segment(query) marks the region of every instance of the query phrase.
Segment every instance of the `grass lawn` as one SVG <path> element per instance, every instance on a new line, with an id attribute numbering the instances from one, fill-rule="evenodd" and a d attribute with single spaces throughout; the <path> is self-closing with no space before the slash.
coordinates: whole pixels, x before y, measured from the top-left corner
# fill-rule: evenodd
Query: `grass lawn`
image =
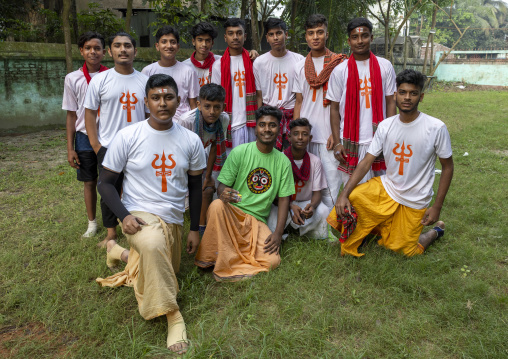
<path id="1" fill-rule="evenodd" d="M 365 258 L 340 258 L 340 249 L 323 242 L 292 236 L 283 244 L 281 266 L 274 271 L 240 283 L 217 283 L 209 272 L 198 270 L 193 264 L 193 259 L 184 252 L 179 280 L 181 290 L 178 300 L 193 344 L 188 358 L 508 358 L 508 132 L 508 92 L 435 92 L 427 95 L 419 109 L 443 120 L 450 130 L 455 162 L 455 175 L 441 215 L 447 226 L 446 234 L 422 256 L 408 259 L 383 249 L 372 242 L 364 246 Z M 19 136 L 0 137 L 0 358 L 159 358 L 171 356 L 165 348 L 167 330 L 165 317 L 146 322 L 139 314 L 133 290 L 129 288 L 101 288 L 95 282 L 96 277 L 109 275 L 105 260 L 105 251 L 94 246 L 106 232 L 88 240 L 79 238 L 87 227 L 81 186 L 75 179 L 75 172 L 66 163 L 65 130 L 51 130 Z"/>

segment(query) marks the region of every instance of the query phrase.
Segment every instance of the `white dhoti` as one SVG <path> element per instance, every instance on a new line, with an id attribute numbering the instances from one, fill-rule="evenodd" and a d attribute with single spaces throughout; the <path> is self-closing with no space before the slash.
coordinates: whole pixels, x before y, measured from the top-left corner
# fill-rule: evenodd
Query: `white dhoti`
<path id="1" fill-rule="evenodd" d="M 314 214 L 311 218 L 305 219 L 305 223 L 302 225 L 295 224 L 292 220 L 292 216 L 289 212 L 285 224 L 285 229 L 289 224 L 294 228 L 299 230 L 300 236 L 306 235 L 309 237 L 316 239 L 323 239 L 328 238 L 327 224 L 326 219 L 330 211 L 326 205 L 322 201 L 315 210 Z M 276 229 L 277 223 L 278 207 L 273 205 L 272 206 L 271 211 L 267 221 L 267 225 L 273 233 Z M 308 200 L 309 201 L 294 201 L 293 203 L 303 209 L 312 201 Z"/>
<path id="2" fill-rule="evenodd" d="M 308 146 L 308 151 L 320 158 L 327 182 L 328 188 L 322 190 L 322 202 L 327 206 L 330 211 L 334 205 L 339 193 L 340 188 L 342 184 L 342 172 L 338 170 L 339 162 L 335 158 L 332 150 L 326 150 L 326 144 L 315 143 L 311 142 Z"/>

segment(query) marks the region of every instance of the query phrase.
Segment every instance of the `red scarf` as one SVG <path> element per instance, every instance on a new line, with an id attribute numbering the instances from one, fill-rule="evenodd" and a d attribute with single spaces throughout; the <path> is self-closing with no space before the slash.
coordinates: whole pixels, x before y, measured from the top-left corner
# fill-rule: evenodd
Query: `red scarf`
<path id="1" fill-rule="evenodd" d="M 91 77 L 88 71 L 87 67 L 86 62 L 85 62 L 82 68 L 83 73 L 87 81 L 87 84 L 89 84 L 91 80 Z M 108 70 L 109 68 L 105 67 L 107 66 L 100 65 L 99 72 L 102 72 Z"/>
<path id="2" fill-rule="evenodd" d="M 305 153 L 303 158 L 303 162 L 300 168 L 296 165 L 292 152 L 291 147 L 289 147 L 283 152 L 289 159 L 292 165 L 292 169 L 295 183 L 299 180 L 303 181 L 304 183 L 308 181 L 310 177 L 310 157 L 307 151 Z"/>
<path id="3" fill-rule="evenodd" d="M 253 70 L 252 62 L 249 57 L 247 50 L 243 49 L 242 54 L 243 62 L 245 70 L 246 102 L 247 120 L 246 127 L 256 127 L 255 113 L 257 108 L 256 95 L 255 80 Z M 232 115 L 232 109 L 233 105 L 232 96 L 231 72 L 230 65 L 232 64 L 228 47 L 221 59 L 221 84 L 224 88 L 226 92 L 226 97 L 225 99 L 226 107 L 225 111 L 230 115 L 230 123 L 228 127 L 226 146 L 228 147 L 232 147 L 231 133 L 231 123 L 233 122 Z"/>
<path id="4" fill-rule="evenodd" d="M 209 83 L 210 83 L 212 72 L 212 68 L 213 64 L 215 61 L 215 57 L 213 53 L 211 52 L 210 51 L 207 57 L 202 64 L 197 60 L 195 58 L 195 52 L 194 51 L 190 58 L 193 65 L 201 69 L 209 69 L 209 73 L 208 77 Z"/>
<path id="5" fill-rule="evenodd" d="M 343 54 L 336 54 L 332 52 L 327 48 L 326 49 L 324 60 L 324 66 L 322 71 L 317 76 L 315 68 L 310 51 L 308 54 L 305 61 L 305 73 L 306 79 L 308 83 L 311 88 L 317 90 L 323 86 L 323 106 L 326 107 L 332 102 L 326 99 L 326 96 L 329 78 L 334 68 L 347 58 L 347 56 Z"/>
<path id="6" fill-rule="evenodd" d="M 356 61 L 352 55 L 348 61 L 348 75 L 346 91 L 345 114 L 343 136 L 343 143 L 346 153 L 346 164 L 338 166 L 338 169 L 351 175 L 358 164 L 359 134 L 360 120 L 359 121 L 360 109 L 360 81 Z M 379 123 L 383 121 L 383 93 L 381 72 L 377 57 L 370 51 L 370 61 L 369 66 L 371 81 L 371 87 L 372 119 L 373 132 L 374 134 Z M 386 170 L 384 159 L 382 156 L 377 157 L 372 166 L 372 170 L 377 171 Z"/>

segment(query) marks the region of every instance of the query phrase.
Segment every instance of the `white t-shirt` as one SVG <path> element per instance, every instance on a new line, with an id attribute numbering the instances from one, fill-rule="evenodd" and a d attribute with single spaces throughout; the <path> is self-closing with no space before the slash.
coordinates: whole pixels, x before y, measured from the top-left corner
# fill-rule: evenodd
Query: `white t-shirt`
<path id="1" fill-rule="evenodd" d="M 359 144 L 367 144 L 371 142 L 373 137 L 372 118 L 372 99 L 370 73 L 370 59 L 363 61 L 356 61 L 360 83 L 360 89 L 359 140 Z M 330 76 L 326 98 L 332 101 L 340 103 L 339 108 L 341 119 L 340 127 L 342 131 L 340 132 L 341 139 L 343 138 L 346 98 L 346 94 L 348 74 L 348 69 L 347 65 L 348 61 L 344 61 L 335 68 Z M 385 96 L 392 96 L 396 90 L 396 75 L 392 64 L 384 58 L 376 57 L 378 61 L 380 68 L 382 80 L 383 95 L 383 118 L 386 118 L 386 107 Z"/>
<path id="2" fill-rule="evenodd" d="M 165 74 L 174 78 L 178 88 L 178 95 L 180 98 L 180 103 L 175 114 L 174 119 L 178 119 L 183 114 L 191 109 L 188 99 L 193 99 L 198 97 L 199 93 L 199 87 L 196 73 L 188 66 L 178 61 L 177 60 L 176 64 L 170 67 L 161 67 L 158 62 L 153 63 L 143 68 L 141 72 L 149 77 L 155 74 Z"/>
<path id="3" fill-rule="evenodd" d="M 303 99 L 300 113 L 300 117 L 307 118 L 313 127 L 311 132 L 313 137 L 311 142 L 315 143 L 326 144 L 331 134 L 330 115 L 330 106 L 324 107 L 323 104 L 323 86 L 316 90 L 311 88 L 308 83 L 305 76 L 305 58 L 297 63 L 295 69 L 295 79 L 293 87 L 293 93 L 302 93 Z M 323 70 L 324 64 L 324 56 L 320 57 L 312 58 L 317 76 Z"/>
<path id="4" fill-rule="evenodd" d="M 90 81 L 85 98 L 84 107 L 92 110 L 96 110 L 100 108 L 100 115 L 98 131 L 98 139 L 102 146 L 108 147 L 114 137 L 121 129 L 137 122 L 145 120 L 145 113 L 149 113 L 149 109 L 144 105 L 145 89 L 148 78 L 147 76 L 135 70 L 132 74 L 128 75 L 119 74 L 113 67 L 112 69 L 99 73 Z"/>
<path id="5" fill-rule="evenodd" d="M 320 191 L 328 187 L 320 159 L 316 156 L 308 152 L 310 157 L 310 173 L 309 180 L 304 183 L 299 179 L 295 184 L 295 195 L 293 195 L 293 200 L 298 201 L 309 201 L 312 199 L 312 195 L 314 191 Z M 303 163 L 303 159 L 301 160 L 295 160 L 295 164 L 300 168 Z"/>
<path id="6" fill-rule="evenodd" d="M 178 121 L 178 124 L 187 129 L 195 133 L 195 119 L 198 108 L 196 108 L 182 115 Z M 204 130 L 203 133 L 203 144 L 205 149 L 210 146 L 212 142 L 216 140 L 216 133 L 211 134 Z M 223 130 L 224 138 L 226 138 L 228 125 L 229 125 L 229 117 L 226 112 L 222 112 L 218 120 L 221 121 L 222 128 Z"/>
<path id="7" fill-rule="evenodd" d="M 205 85 L 206 84 L 210 83 L 209 79 L 209 75 L 210 69 L 202 69 L 195 66 L 192 62 L 190 58 L 185 60 L 182 63 L 189 66 L 196 72 L 198 80 L 199 87 L 201 87 Z M 215 61 L 221 60 L 221 56 L 217 55 L 214 55 Z M 197 61 L 203 65 L 204 61 Z"/>
<path id="8" fill-rule="evenodd" d="M 287 54 L 282 57 L 275 57 L 269 51 L 256 59 L 253 65 L 253 69 L 256 83 L 256 90 L 262 91 L 263 97 L 263 103 L 278 108 L 293 109 L 295 104 L 295 95 L 293 92 L 293 85 L 295 77 L 295 65 L 305 57 L 301 55 L 287 50 Z"/>
<path id="9" fill-rule="evenodd" d="M 397 202 L 411 208 L 420 209 L 427 208 L 432 198 L 436 158 L 448 158 L 452 156 L 451 141 L 446 125 L 440 120 L 422 113 L 416 119 L 408 124 L 401 122 L 398 115 L 386 119 L 380 123 L 369 148 L 367 152 L 377 157 L 382 152 L 387 166 L 386 175 L 381 176 L 382 183 L 389 196 Z"/>
<path id="10" fill-rule="evenodd" d="M 62 107 L 63 110 L 71 111 L 75 111 L 77 118 L 75 126 L 76 132 L 81 132 L 86 134 L 85 121 L 85 107 L 83 106 L 88 85 L 86 78 L 81 68 L 66 75 L 64 83 L 64 89 Z M 100 72 L 96 72 L 94 73 L 89 73 L 90 77 L 92 78 Z M 97 123 L 99 120 L 99 116 L 97 116 Z"/>
<path id="11" fill-rule="evenodd" d="M 206 167 L 205 152 L 198 136 L 175 123 L 169 130 L 159 131 L 153 129 L 147 121 L 143 121 L 120 131 L 109 147 L 102 165 L 111 170 L 124 173 L 122 201 L 128 211 L 144 211 L 160 216 L 165 222 L 182 225 L 184 221 L 183 215 L 185 211 L 185 197 L 188 191 L 188 170 L 200 170 Z"/>
<path id="12" fill-rule="evenodd" d="M 246 95 L 245 72 L 242 55 L 238 55 L 236 56 L 230 56 L 231 85 L 232 87 L 232 99 L 233 103 L 232 108 L 231 128 L 234 130 L 246 125 L 247 120 L 246 101 Z M 212 70 L 212 83 L 221 85 L 221 61 L 215 61 Z"/>

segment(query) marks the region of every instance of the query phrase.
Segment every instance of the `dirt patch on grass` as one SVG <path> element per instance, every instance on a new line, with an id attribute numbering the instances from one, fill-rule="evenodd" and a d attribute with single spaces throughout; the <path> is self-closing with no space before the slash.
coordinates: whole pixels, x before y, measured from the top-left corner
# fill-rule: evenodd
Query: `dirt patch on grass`
<path id="1" fill-rule="evenodd" d="M 431 89 L 433 91 L 451 92 L 478 91 L 508 91 L 508 86 L 496 86 L 482 85 L 470 84 L 459 82 L 434 82 Z"/>
<path id="2" fill-rule="evenodd" d="M 76 336 L 68 333 L 58 333 L 46 327 L 41 323 L 31 323 L 24 326 L 7 326 L 0 328 L 0 357 L 6 359 L 15 357 L 18 355 L 29 355 L 34 358 L 40 355 L 44 355 L 48 357 L 61 358 L 67 357 L 70 349 L 80 339 Z"/>
<path id="3" fill-rule="evenodd" d="M 35 133 L 31 133 L 16 135 L 4 136 L 0 137 L 0 146 L 2 149 L 2 155 L 0 158 L 0 167 L 9 170 L 21 169 L 26 170 L 32 175 L 40 171 L 56 167 L 67 162 L 66 155 L 66 142 L 65 131 L 61 130 L 45 130 Z"/>

